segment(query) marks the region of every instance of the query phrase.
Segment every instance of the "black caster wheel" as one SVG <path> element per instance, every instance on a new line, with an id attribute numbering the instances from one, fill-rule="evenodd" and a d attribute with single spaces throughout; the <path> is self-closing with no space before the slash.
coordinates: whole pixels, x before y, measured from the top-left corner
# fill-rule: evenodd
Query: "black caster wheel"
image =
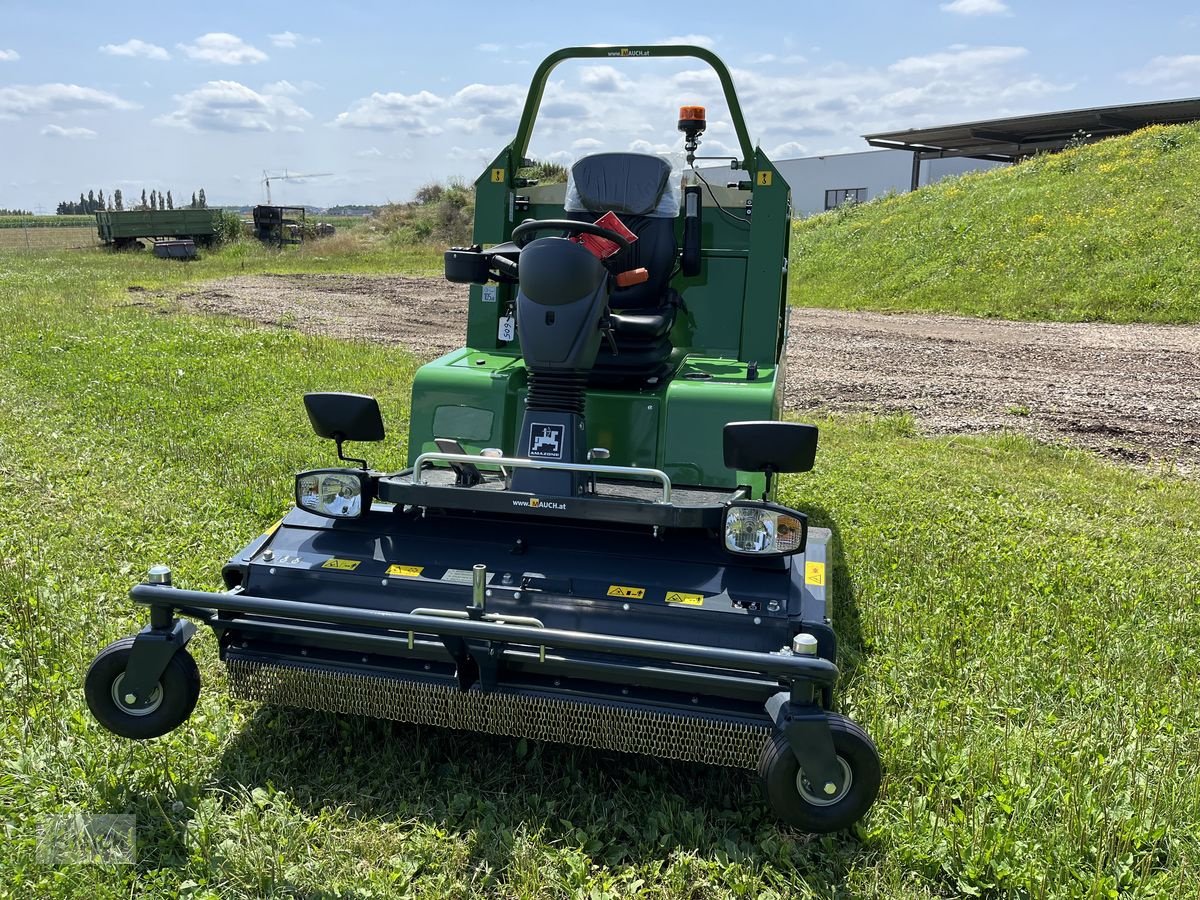
<path id="1" fill-rule="evenodd" d="M 194 710 L 200 692 L 200 675 L 194 660 L 185 648 L 179 649 L 171 658 L 149 703 L 142 708 L 126 705 L 121 687 L 135 638 L 131 636 L 115 641 L 103 649 L 92 662 L 85 677 L 84 690 L 88 706 L 99 723 L 114 733 L 127 738 L 143 740 L 163 735 L 182 724 Z"/>
<path id="2" fill-rule="evenodd" d="M 852 721 L 832 712 L 828 717 L 835 751 L 844 776 L 844 786 L 837 795 L 826 796 L 811 785 L 800 769 L 796 757 L 783 734 L 776 731 L 763 751 L 758 768 L 770 808 L 785 823 L 809 833 L 827 833 L 848 829 L 864 815 L 877 797 L 882 775 L 878 751 L 867 733 Z"/>

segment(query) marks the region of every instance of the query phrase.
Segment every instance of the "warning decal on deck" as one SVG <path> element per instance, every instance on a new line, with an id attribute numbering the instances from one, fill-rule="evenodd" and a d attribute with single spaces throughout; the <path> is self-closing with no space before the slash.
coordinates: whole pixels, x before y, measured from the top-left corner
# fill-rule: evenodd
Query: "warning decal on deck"
<path id="1" fill-rule="evenodd" d="M 634 599 L 640 599 L 644 598 L 645 592 L 645 588 L 619 585 L 610 585 L 607 592 L 607 596 L 612 597 L 618 597 Z"/>
<path id="2" fill-rule="evenodd" d="M 668 591 L 665 598 L 667 603 L 678 603 L 688 605 L 699 606 L 703 605 L 704 598 L 701 594 L 672 591 Z"/>
<path id="3" fill-rule="evenodd" d="M 422 572 L 424 567 L 420 566 L 404 565 L 391 565 L 386 569 L 386 574 L 391 576 L 412 577 L 418 577 Z"/>
<path id="4" fill-rule="evenodd" d="M 494 183 L 500 183 L 505 181 L 506 171 L 504 168 L 493 168 L 491 171 L 491 181 Z"/>
<path id="5" fill-rule="evenodd" d="M 321 567 L 346 571 L 354 571 L 360 564 L 361 560 L 354 560 L 335 558 L 330 558 L 323 563 Z"/>
<path id="6" fill-rule="evenodd" d="M 822 562 L 807 562 L 805 566 L 805 582 L 810 585 L 821 586 L 825 586 L 825 564 Z"/>

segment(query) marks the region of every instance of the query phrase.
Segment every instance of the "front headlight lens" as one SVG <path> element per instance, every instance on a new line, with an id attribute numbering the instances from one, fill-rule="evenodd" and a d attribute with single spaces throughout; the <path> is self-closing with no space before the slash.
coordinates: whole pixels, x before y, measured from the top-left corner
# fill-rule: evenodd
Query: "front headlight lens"
<path id="1" fill-rule="evenodd" d="M 296 502 L 298 507 L 317 514 L 340 518 L 360 517 L 369 503 L 364 474 L 343 470 L 302 473 L 296 477 Z"/>
<path id="2" fill-rule="evenodd" d="M 734 505 L 727 510 L 725 518 L 725 545 L 727 550 L 740 554 L 763 555 L 786 555 L 803 549 L 805 530 L 803 515 L 768 506 L 750 505 L 744 506 Z"/>

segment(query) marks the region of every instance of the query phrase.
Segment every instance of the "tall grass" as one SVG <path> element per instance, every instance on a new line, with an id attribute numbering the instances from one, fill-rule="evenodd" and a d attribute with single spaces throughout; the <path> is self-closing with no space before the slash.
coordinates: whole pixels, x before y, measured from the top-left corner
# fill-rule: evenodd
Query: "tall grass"
<path id="1" fill-rule="evenodd" d="M 1156 127 L 984 173 L 966 175 L 908 193 L 812 217 L 796 224 L 791 261 L 790 301 L 801 305 L 893 311 L 926 311 L 1025 319 L 1169 322 L 1200 322 L 1200 268 L 1194 260 L 1200 237 L 1200 124 Z"/>

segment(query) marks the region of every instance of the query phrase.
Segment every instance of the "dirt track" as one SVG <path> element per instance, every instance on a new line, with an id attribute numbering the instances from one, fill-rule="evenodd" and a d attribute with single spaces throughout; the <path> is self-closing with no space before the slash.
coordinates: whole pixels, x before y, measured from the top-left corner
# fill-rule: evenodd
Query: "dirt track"
<path id="1" fill-rule="evenodd" d="M 1200 327 L 1005 322 L 945 316 L 875 314 L 804 308 L 792 310 L 787 401 L 789 408 L 840 411 L 906 411 L 927 431 L 946 433 L 1012 430 L 1092 449 L 1130 463 L 1172 462 L 1187 472 L 1200 468 Z M 439 279 L 340 275 L 240 276 L 213 282 L 177 298 L 186 308 L 337 336 L 405 346 L 429 359 L 461 344 L 466 301 L 466 290 Z"/>

